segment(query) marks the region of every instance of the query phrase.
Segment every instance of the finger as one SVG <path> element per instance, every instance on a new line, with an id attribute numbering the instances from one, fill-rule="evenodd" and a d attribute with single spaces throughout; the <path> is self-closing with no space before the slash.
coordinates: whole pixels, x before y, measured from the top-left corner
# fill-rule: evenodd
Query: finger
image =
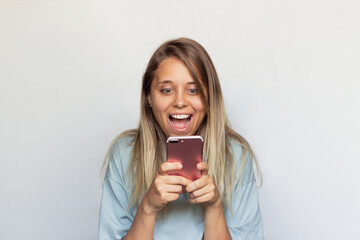
<path id="1" fill-rule="evenodd" d="M 201 162 L 197 164 L 197 167 L 200 171 L 201 170 L 202 175 L 208 175 L 208 169 L 209 169 L 207 164 L 205 162 Z"/>
<path id="2" fill-rule="evenodd" d="M 169 201 L 174 201 L 178 199 L 180 195 L 179 193 L 163 193 L 165 194 L 161 194 L 160 197 L 160 201 L 164 203 L 171 202 Z"/>
<path id="3" fill-rule="evenodd" d="M 182 168 L 182 164 L 181 163 L 169 162 L 165 162 L 161 164 L 158 172 L 159 172 L 160 175 L 167 175 L 167 172 L 173 170 L 178 170 Z"/>
<path id="4" fill-rule="evenodd" d="M 163 188 L 165 192 L 170 193 L 182 193 L 182 186 L 180 185 L 167 185 Z"/>
<path id="5" fill-rule="evenodd" d="M 192 203 L 203 203 L 211 201 L 214 197 L 216 195 L 212 192 L 208 193 L 199 197 L 195 198 L 189 198 L 189 202 Z"/>
<path id="6" fill-rule="evenodd" d="M 208 181 L 208 177 L 206 177 L 202 176 L 201 178 L 189 184 L 186 188 L 187 192 L 193 192 L 197 190 L 198 189 L 203 188 L 206 184 L 207 186 Z"/>
<path id="7" fill-rule="evenodd" d="M 180 194 L 176 193 L 169 193 L 167 198 L 168 198 L 167 202 L 169 202 L 177 200 L 179 198 Z"/>
<path id="8" fill-rule="evenodd" d="M 167 175 L 169 176 L 162 176 L 162 181 L 167 184 L 178 185 L 188 186 L 188 185 L 192 183 L 192 181 L 184 177 L 180 176 L 170 175 L 172 176 Z"/>
<path id="9" fill-rule="evenodd" d="M 214 192 L 215 190 L 215 186 L 213 185 L 207 184 L 209 185 L 204 186 L 204 187 L 194 191 L 191 193 L 190 193 L 189 197 L 192 198 L 197 198 L 207 194 L 207 193 Z"/>

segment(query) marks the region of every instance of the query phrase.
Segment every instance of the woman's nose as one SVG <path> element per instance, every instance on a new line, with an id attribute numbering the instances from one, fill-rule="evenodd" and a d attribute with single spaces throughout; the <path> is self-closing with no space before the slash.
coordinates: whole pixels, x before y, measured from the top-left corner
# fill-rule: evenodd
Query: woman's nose
<path id="1" fill-rule="evenodd" d="M 183 93 L 177 93 L 174 100 L 173 105 L 175 107 L 182 108 L 187 106 L 187 103 L 186 98 Z"/>

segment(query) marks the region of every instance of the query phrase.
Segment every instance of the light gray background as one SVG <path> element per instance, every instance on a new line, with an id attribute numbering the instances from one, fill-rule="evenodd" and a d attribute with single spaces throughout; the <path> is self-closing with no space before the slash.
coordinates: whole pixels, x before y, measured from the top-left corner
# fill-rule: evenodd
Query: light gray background
<path id="1" fill-rule="evenodd" d="M 0 240 L 30 239 L 87 240 L 96 239 L 101 190 L 99 173 L 107 147 L 116 134 L 126 129 L 136 127 L 139 115 L 139 97 L 141 77 L 151 54 L 163 41 L 176 37 L 187 36 L 199 41 L 209 52 L 217 68 L 223 88 L 228 114 L 234 128 L 249 140 L 257 154 L 263 171 L 264 185 L 259 191 L 266 240 L 321 239 L 360 239 L 360 205 L 360 147 L 360 100 L 359 96 L 360 80 L 360 22 L 358 1 L 306 0 L 297 1 L 273 0 L 202 1 L 194 0 L 119 1 L 111 0 L 50 0 L 0 1 Z"/>

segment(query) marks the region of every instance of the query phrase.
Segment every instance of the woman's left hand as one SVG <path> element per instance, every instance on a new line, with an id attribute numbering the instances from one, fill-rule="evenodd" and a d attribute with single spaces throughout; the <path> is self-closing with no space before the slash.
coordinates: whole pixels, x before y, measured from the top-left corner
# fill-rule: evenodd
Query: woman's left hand
<path id="1" fill-rule="evenodd" d="M 216 186 L 213 180 L 208 174 L 208 166 L 206 163 L 202 162 L 197 164 L 197 169 L 201 170 L 202 176 L 198 179 L 189 184 L 186 188 L 186 191 L 189 192 L 189 198 L 190 196 L 189 202 L 192 203 L 201 203 L 205 204 L 205 207 L 212 207 L 221 205 L 221 200 L 220 195 Z"/>

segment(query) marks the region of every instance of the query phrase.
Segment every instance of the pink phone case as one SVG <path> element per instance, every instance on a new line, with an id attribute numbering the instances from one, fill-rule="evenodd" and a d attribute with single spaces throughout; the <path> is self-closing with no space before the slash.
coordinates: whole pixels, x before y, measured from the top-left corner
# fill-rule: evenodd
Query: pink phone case
<path id="1" fill-rule="evenodd" d="M 197 169 L 196 165 L 202 161 L 203 144 L 203 140 L 201 136 L 186 136 L 182 137 L 169 137 L 167 141 L 167 162 L 180 162 L 184 167 L 180 170 L 169 171 L 168 174 L 171 175 L 179 175 L 189 179 L 193 181 L 201 177 L 201 171 Z"/>

